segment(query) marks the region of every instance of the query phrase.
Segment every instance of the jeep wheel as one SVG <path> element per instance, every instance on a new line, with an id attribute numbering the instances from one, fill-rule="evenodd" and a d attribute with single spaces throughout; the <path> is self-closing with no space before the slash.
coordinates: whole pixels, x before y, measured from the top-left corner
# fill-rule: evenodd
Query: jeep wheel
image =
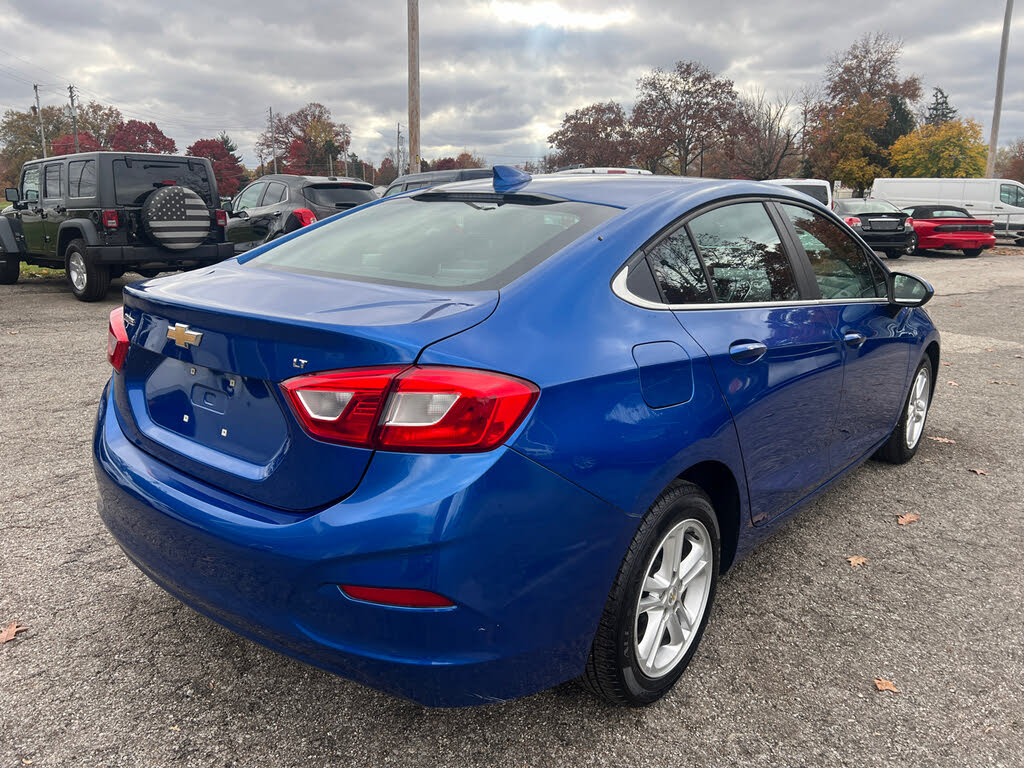
<path id="1" fill-rule="evenodd" d="M 18 281 L 20 273 L 20 261 L 15 257 L 8 256 L 0 265 L 0 284 L 7 285 L 13 285 Z"/>
<path id="2" fill-rule="evenodd" d="M 68 282 L 75 297 L 80 300 L 90 302 L 100 300 L 106 296 L 110 283 L 110 271 L 107 265 L 98 264 L 86 254 L 86 246 L 83 239 L 75 239 L 70 242 L 65 252 L 65 266 Z"/>

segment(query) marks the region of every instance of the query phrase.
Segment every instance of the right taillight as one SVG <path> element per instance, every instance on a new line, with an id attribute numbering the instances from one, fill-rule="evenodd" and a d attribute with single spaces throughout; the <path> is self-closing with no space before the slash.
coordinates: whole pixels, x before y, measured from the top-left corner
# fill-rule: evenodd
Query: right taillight
<path id="1" fill-rule="evenodd" d="M 854 217 L 845 217 L 844 220 L 846 224 L 852 227 L 857 226 L 861 226 L 862 222 L 858 217 Z"/>
<path id="2" fill-rule="evenodd" d="M 297 208 L 292 213 L 299 220 L 301 228 L 307 226 L 313 223 L 317 222 L 317 218 L 311 210 L 303 208 Z"/>
<path id="3" fill-rule="evenodd" d="M 102 211 L 101 218 L 103 226 L 109 229 L 117 229 L 119 225 L 119 215 L 117 209 L 108 209 Z"/>
<path id="4" fill-rule="evenodd" d="M 122 305 L 111 311 L 109 316 L 108 335 L 108 345 L 107 352 L 108 360 L 115 370 L 119 371 L 123 369 L 129 346 L 129 342 L 123 317 L 124 309 Z"/>
<path id="5" fill-rule="evenodd" d="M 296 377 L 282 383 L 281 387 L 296 415 L 308 433 L 326 441 L 382 450 L 418 452 L 482 452 L 498 447 L 520 425 L 539 395 L 538 387 L 529 382 L 506 375 L 473 369 L 423 366 L 404 368 L 389 367 L 340 371 Z"/>

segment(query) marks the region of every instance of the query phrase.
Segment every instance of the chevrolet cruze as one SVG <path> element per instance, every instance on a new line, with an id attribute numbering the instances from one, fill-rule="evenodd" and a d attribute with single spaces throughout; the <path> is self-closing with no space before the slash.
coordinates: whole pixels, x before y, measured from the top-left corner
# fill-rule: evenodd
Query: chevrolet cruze
<path id="1" fill-rule="evenodd" d="M 897 464 L 911 459 L 920 444 L 939 362 L 939 337 L 923 306 L 933 289 L 917 277 L 890 272 L 860 238 L 828 209 L 795 191 L 752 182 L 637 176 L 531 176 L 499 165 L 491 178 L 417 191 L 364 205 L 216 266 L 129 286 L 110 319 L 108 353 L 113 371 L 100 405 L 94 441 L 100 515 L 129 558 L 157 584 L 218 623 L 291 656 L 429 706 L 462 706 L 522 696 L 576 677 L 609 702 L 637 707 L 661 698 L 684 672 L 705 630 L 719 577 L 786 515 L 870 456 Z"/>

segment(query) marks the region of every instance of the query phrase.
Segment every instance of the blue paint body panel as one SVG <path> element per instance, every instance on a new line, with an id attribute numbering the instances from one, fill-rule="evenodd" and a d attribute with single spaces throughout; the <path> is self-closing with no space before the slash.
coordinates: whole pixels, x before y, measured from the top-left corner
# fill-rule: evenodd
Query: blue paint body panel
<path id="1" fill-rule="evenodd" d="M 734 480 L 739 510 L 727 543 L 740 557 L 775 527 L 770 522 L 792 511 L 873 453 L 893 429 L 915 368 L 939 337 L 925 311 L 872 303 L 815 302 L 789 306 L 653 309 L 619 298 L 610 283 L 623 264 L 656 234 L 705 203 L 750 196 L 807 202 L 799 193 L 757 183 L 654 177 L 552 176 L 516 181 L 515 191 L 619 208 L 613 217 L 496 291 L 425 290 L 261 269 L 259 259 L 275 242 L 214 267 L 130 286 L 124 294 L 131 344 L 124 371 L 113 375 L 101 402 L 93 444 L 101 517 L 129 557 L 160 586 L 211 618 L 274 649 L 392 693 L 434 706 L 463 706 L 525 695 L 580 675 L 614 577 L 644 512 L 673 481 L 695 467 L 714 467 Z M 459 455 L 391 453 L 319 442 L 300 427 L 277 386 L 296 374 L 365 366 L 407 366 L 413 363 L 490 369 L 532 381 L 541 392 L 532 410 L 504 445 L 485 453 Z M 404 609 L 355 601 L 341 593 L 340 584 L 421 589 L 447 596 L 455 605 L 442 609 Z M 178 322 L 204 333 L 201 344 L 181 348 L 166 333 Z M 446 185 L 443 191 L 495 192 L 489 180 Z M 345 225 L 346 212 L 282 239 L 293 242 L 310 229 Z M 736 344 L 764 344 L 764 354 L 737 358 Z M 851 331 L 866 337 L 858 348 L 843 342 Z"/>

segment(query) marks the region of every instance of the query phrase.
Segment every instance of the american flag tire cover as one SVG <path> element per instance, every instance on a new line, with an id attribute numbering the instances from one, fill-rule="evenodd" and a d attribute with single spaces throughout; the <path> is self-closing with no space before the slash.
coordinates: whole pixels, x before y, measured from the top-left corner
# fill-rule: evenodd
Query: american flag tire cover
<path id="1" fill-rule="evenodd" d="M 174 251 L 188 250 L 199 246 L 209 235 L 211 225 L 209 209 L 201 197 L 188 187 L 175 185 L 160 187 L 148 197 L 143 207 L 142 216 L 145 229 L 156 243 Z"/>

